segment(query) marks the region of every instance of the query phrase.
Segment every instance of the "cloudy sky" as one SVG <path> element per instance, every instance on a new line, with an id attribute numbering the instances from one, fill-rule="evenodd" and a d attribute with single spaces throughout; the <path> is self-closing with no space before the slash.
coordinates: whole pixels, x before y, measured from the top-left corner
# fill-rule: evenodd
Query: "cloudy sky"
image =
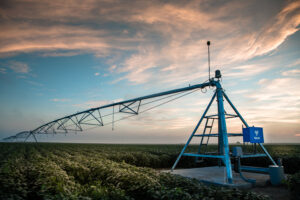
<path id="1" fill-rule="evenodd" d="M 62 116 L 107 103 L 204 82 L 207 78 L 207 52 L 206 41 L 211 40 L 212 70 L 221 69 L 223 76 L 222 83 L 229 97 L 250 125 L 264 127 L 265 142 L 300 142 L 300 1 L 261 0 L 245 1 L 211 1 L 207 0 L 183 1 L 131 1 L 107 0 L 69 1 L 5 0 L 0 3 L 0 137 L 6 137 L 24 130 L 31 130 L 42 124 Z M 214 91 L 209 88 L 206 93 L 200 91 L 149 112 L 116 124 L 113 131 L 108 127 L 94 129 L 76 135 L 48 137 L 40 137 L 41 141 L 130 143 L 184 143 L 199 119 Z M 241 123 L 228 121 L 228 129 L 232 132 L 241 132 Z"/>

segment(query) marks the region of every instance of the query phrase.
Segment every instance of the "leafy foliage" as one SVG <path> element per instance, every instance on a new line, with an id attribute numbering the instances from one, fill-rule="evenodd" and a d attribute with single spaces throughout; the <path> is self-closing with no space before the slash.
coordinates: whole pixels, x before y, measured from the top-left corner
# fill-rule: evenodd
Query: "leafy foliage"
<path id="1" fill-rule="evenodd" d="M 292 175 L 288 176 L 287 183 L 289 189 L 291 193 L 291 199 L 295 200 L 299 200 L 300 198 L 300 189 L 299 191 L 300 185 L 300 170 L 299 172 Z"/>
<path id="2" fill-rule="evenodd" d="M 170 168 L 182 146 L 180 145 L 106 145 L 84 144 L 16 144 L 0 143 L 0 199 L 117 199 L 125 200 L 138 199 L 196 199 L 267 199 L 267 197 L 253 193 L 231 189 L 217 188 L 205 186 L 201 184 L 197 181 L 166 173 L 160 173 L 152 168 Z M 193 159 L 187 158 L 181 161 L 181 167 L 188 167 L 195 166 Z M 205 162 L 206 165 L 215 164 L 212 162 Z"/>

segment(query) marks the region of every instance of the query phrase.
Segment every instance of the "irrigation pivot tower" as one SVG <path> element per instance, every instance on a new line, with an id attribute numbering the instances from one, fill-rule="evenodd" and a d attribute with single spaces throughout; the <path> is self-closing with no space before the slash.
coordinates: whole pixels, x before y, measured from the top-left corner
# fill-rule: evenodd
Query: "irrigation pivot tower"
<path id="1" fill-rule="evenodd" d="M 227 183 L 233 183 L 232 168 L 230 156 L 228 137 L 233 136 L 244 136 L 243 134 L 235 133 L 227 133 L 227 129 L 226 118 L 233 118 L 238 117 L 242 122 L 247 129 L 251 129 L 253 127 L 249 127 L 247 123 L 230 100 L 223 89 L 220 82 L 221 74 L 219 70 L 216 70 L 215 75 L 216 79 L 212 78 L 209 81 L 210 85 L 216 88 L 215 92 L 210 101 L 203 114 L 179 155 L 171 169 L 174 170 L 182 156 L 190 156 L 198 158 L 200 157 L 209 158 L 213 158 L 220 159 L 224 164 L 226 168 Z M 218 150 L 217 154 L 200 154 L 201 148 L 205 145 L 203 141 L 205 137 L 218 137 Z M 193 137 L 201 137 L 201 140 L 199 148 L 198 153 L 185 153 L 186 149 L 190 143 Z M 256 152 L 253 154 L 249 154 L 241 156 L 242 158 L 257 157 L 262 157 L 267 156 L 271 161 L 274 165 L 277 165 L 273 159 L 265 148 L 262 143 L 258 143 L 264 152 L 263 154 L 257 154 Z M 218 134 L 211 134 L 211 131 L 207 134 L 205 130 L 212 128 L 212 124 L 208 125 L 209 120 L 218 120 Z M 207 115 L 207 112 L 216 98 L 218 111 L 216 115 Z M 235 114 L 229 114 L 225 113 L 224 104 L 224 99 L 226 100 L 235 112 Z M 203 134 L 196 134 L 197 130 L 205 118 L 206 120 L 205 126 Z M 254 168 L 248 167 L 246 170 L 256 172 L 260 170 L 258 168 Z"/>
<path id="2" fill-rule="evenodd" d="M 220 79 L 222 73 L 218 70 L 215 71 L 215 77 L 211 78 L 210 73 L 210 53 L 209 49 L 210 41 L 207 42 L 208 50 L 208 67 L 209 78 L 206 82 L 199 84 L 144 96 L 114 103 L 90 109 L 60 118 L 44 124 L 30 131 L 25 131 L 4 139 L 4 141 L 14 141 L 20 138 L 27 140 L 31 135 L 37 143 L 36 135 L 43 134 L 53 134 L 74 132 L 83 131 L 86 126 L 102 126 L 110 124 L 113 126 L 115 122 L 132 117 L 189 94 L 207 87 L 214 87 L 215 91 L 209 103 L 193 131 L 172 167 L 173 171 L 183 155 L 197 158 L 210 158 L 217 159 L 222 162 L 226 169 L 226 180 L 228 184 L 233 184 L 233 178 L 231 158 L 234 157 L 242 158 L 259 157 L 268 157 L 275 166 L 277 165 L 263 145 L 263 137 L 261 128 L 253 127 L 249 127 L 247 123 L 230 100 L 222 87 Z M 232 136 L 239 137 L 243 137 L 243 141 L 258 144 L 262 148 L 263 153 L 256 152 L 248 154 L 234 154 L 230 152 L 228 138 Z M 228 133 L 226 121 L 229 118 L 239 118 L 245 127 L 242 133 Z M 201 153 L 201 151 L 207 144 L 210 137 L 218 137 L 218 151 L 214 153 Z M 194 153 L 186 153 L 186 150 L 193 137 L 200 137 L 200 143 L 198 152 Z M 240 169 L 255 172 L 268 172 L 265 168 L 246 167 L 240 166 Z M 215 99 L 217 103 L 217 114 L 213 115 L 206 115 Z M 229 114 L 225 112 L 224 105 L 225 99 L 236 114 Z M 164 100 L 164 102 L 149 108 L 143 110 L 142 108 L 154 102 Z M 211 133 L 212 128 L 214 121 L 218 121 L 218 129 L 217 133 Z M 198 134 L 197 131 L 204 120 L 206 120 L 204 130 L 202 134 Z M 112 113 L 104 115 L 102 110 L 112 108 Z M 121 113 L 128 115 L 116 120 L 114 116 Z M 110 115 L 111 120 L 104 120 Z M 207 138 L 207 143 L 204 142 L 204 138 Z"/>

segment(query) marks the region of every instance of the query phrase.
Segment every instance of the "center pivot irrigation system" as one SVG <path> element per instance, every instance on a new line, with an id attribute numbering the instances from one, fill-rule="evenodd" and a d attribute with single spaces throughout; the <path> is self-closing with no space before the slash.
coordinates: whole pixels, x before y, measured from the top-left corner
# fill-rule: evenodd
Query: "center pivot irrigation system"
<path id="1" fill-rule="evenodd" d="M 203 83 L 181 88 L 153 94 L 132 99 L 118 102 L 90 109 L 60 118 L 44 124 L 31 131 L 25 131 L 4 139 L 4 141 L 16 141 L 22 137 L 25 142 L 31 135 L 37 143 L 36 135 L 43 134 L 49 135 L 52 134 L 75 132 L 86 130 L 86 126 L 102 126 L 111 124 L 113 128 L 115 122 L 129 118 L 157 107 L 202 89 L 209 87 L 215 89 L 214 93 L 209 103 L 193 131 L 172 167 L 172 172 L 180 160 L 182 156 L 190 156 L 195 157 L 196 161 L 200 158 L 211 158 L 219 160 L 219 166 L 223 164 L 226 169 L 226 183 L 233 184 L 233 178 L 231 158 L 238 159 L 238 169 L 236 169 L 244 180 L 250 182 L 254 180 L 244 178 L 241 172 L 243 170 L 262 173 L 268 173 L 268 168 L 261 168 L 241 166 L 239 158 L 262 157 L 268 157 L 275 166 L 277 165 L 263 145 L 263 135 L 262 128 L 254 127 L 250 127 L 227 96 L 220 82 L 221 74 L 219 70 L 215 70 L 215 77 L 210 78 L 210 54 L 209 50 L 210 42 L 207 42 L 208 50 L 208 62 L 209 80 Z M 255 151 L 251 153 L 245 154 L 238 148 L 233 148 L 233 153 L 230 152 L 228 138 L 232 136 L 238 136 L 243 137 L 243 143 L 247 142 L 254 143 L 255 147 Z M 226 119 L 230 118 L 239 118 L 245 127 L 242 133 L 227 133 Z M 200 142 L 198 152 L 194 153 L 186 153 L 186 150 L 193 137 L 200 137 Z M 211 153 L 205 151 L 210 137 L 217 137 L 218 141 L 218 151 Z M 206 115 L 215 99 L 217 103 L 217 114 L 211 115 Z M 231 114 L 226 113 L 224 107 L 224 99 L 227 101 L 235 113 Z M 212 128 L 215 120 L 219 123 L 217 133 L 212 133 Z M 202 134 L 197 133 L 199 127 L 204 120 L 206 120 Z M 256 153 L 256 143 L 260 146 L 264 153 Z M 127 115 L 116 120 L 115 114 L 125 113 Z M 112 108 L 112 112 L 104 115 L 102 111 L 108 108 Z M 160 102 L 157 105 L 143 109 L 142 108 L 156 102 Z M 103 119 L 109 116 L 112 117 L 110 121 Z"/>

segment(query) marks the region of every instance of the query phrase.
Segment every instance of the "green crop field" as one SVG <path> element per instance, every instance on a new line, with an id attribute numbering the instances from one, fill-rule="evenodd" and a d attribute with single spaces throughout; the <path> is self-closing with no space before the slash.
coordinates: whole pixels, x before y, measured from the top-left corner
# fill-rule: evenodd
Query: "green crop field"
<path id="1" fill-rule="evenodd" d="M 170 168 L 174 162 L 183 145 L 119 145 L 97 144 L 66 144 L 44 143 L 35 144 L 31 143 L 0 143 L 0 199 L 268 199 L 267 196 L 245 191 L 204 186 L 195 180 L 188 179 L 166 173 L 159 173 L 160 169 Z M 292 174 L 299 171 L 300 151 L 300 145 L 265 145 L 274 158 L 281 158 L 286 172 Z M 197 166 L 193 159 L 183 158 L 177 167 L 193 167 Z M 271 164 L 264 158 L 244 162 L 247 164 L 266 165 Z M 200 164 L 206 166 L 214 164 L 212 160 Z M 188 151 L 196 151 L 197 147 L 192 145 Z M 217 146 L 208 146 L 212 151 Z"/>

